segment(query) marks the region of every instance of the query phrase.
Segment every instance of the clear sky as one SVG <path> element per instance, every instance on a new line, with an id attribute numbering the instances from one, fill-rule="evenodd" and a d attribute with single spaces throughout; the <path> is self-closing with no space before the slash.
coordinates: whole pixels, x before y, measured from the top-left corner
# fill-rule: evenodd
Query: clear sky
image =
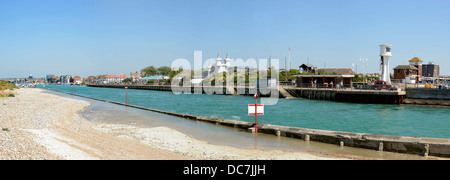
<path id="1" fill-rule="evenodd" d="M 66 74 L 86 77 L 90 75 L 130 73 L 151 65 L 157 66 L 170 65 L 174 59 L 181 58 L 192 60 L 195 49 L 203 51 L 203 59 L 214 58 L 219 52 L 223 58 L 227 52 L 231 58 L 279 58 L 284 68 L 284 57 L 288 55 L 288 47 L 291 47 L 291 59 L 293 68 L 305 63 L 308 56 L 311 64 L 321 67 L 328 67 L 351 68 L 353 62 L 358 65 L 358 71 L 362 72 L 363 64 L 357 60 L 362 56 L 368 59 L 367 72 L 380 72 L 379 63 L 379 44 L 392 44 L 391 73 L 394 67 L 401 64 L 407 64 L 409 59 L 417 56 L 426 62 L 433 61 L 441 66 L 441 74 L 450 75 L 450 0 L 444 0 L 270 0 L 78 0 L 0 0 L 0 77 L 25 77 L 32 73 L 35 77 L 43 77 L 48 74 L 62 75 Z"/>

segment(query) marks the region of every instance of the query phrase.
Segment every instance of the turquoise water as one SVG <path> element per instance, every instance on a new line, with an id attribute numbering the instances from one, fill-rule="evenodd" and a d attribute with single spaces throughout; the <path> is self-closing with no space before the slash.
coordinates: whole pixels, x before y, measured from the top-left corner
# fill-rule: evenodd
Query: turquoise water
<path id="1" fill-rule="evenodd" d="M 361 104 L 302 99 L 280 99 L 276 105 L 269 106 L 265 106 L 265 115 L 258 117 L 258 123 L 307 128 L 372 134 L 393 135 L 425 137 L 450 138 L 450 108 L 442 107 L 413 106 L 399 105 Z M 254 116 L 247 116 L 248 104 L 254 103 L 254 98 L 250 96 L 213 95 L 201 94 L 186 94 L 176 95 L 171 92 L 128 89 L 128 104 L 179 113 L 251 122 L 254 122 Z M 125 103 L 125 89 L 105 88 L 98 88 L 82 86 L 74 86 L 74 93 L 91 97 Z M 72 92 L 72 86 L 64 85 L 58 85 L 58 91 L 68 92 Z M 45 88 L 55 90 L 55 85 L 46 85 Z"/>

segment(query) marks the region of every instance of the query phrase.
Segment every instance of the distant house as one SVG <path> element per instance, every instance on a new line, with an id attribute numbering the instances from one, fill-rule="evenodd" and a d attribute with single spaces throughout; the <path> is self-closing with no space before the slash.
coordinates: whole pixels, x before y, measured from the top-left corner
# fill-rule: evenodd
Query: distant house
<path id="1" fill-rule="evenodd" d="M 140 73 L 136 71 L 135 73 L 130 72 L 130 77 L 133 83 L 134 82 L 139 82 L 142 77 L 144 77 L 144 74 L 142 73 Z"/>
<path id="2" fill-rule="evenodd" d="M 83 79 L 79 76 L 73 76 L 72 81 L 71 83 L 78 84 L 82 84 L 83 83 Z"/>
<path id="3" fill-rule="evenodd" d="M 111 84 L 118 84 L 122 83 L 122 81 L 126 78 L 126 74 L 121 74 L 117 75 L 107 75 L 106 82 L 106 83 Z"/>
<path id="4" fill-rule="evenodd" d="M 115 83 L 117 78 L 117 76 L 115 75 L 107 75 L 106 83 L 108 84 Z"/>
<path id="5" fill-rule="evenodd" d="M 71 83 L 70 80 L 72 76 L 70 75 L 63 75 L 61 76 L 60 77 L 60 83 L 63 84 L 70 84 Z"/>
<path id="6" fill-rule="evenodd" d="M 85 82 L 92 83 L 94 81 L 95 77 L 96 76 L 90 76 L 84 80 L 87 81 Z"/>
<path id="7" fill-rule="evenodd" d="M 299 69 L 300 73 L 304 73 L 302 72 L 309 73 L 316 73 L 317 69 L 317 67 L 315 67 L 311 64 L 301 64 L 303 65 L 299 66 Z"/>
<path id="8" fill-rule="evenodd" d="M 54 75 L 47 75 L 46 78 L 47 83 L 57 83 L 58 79 L 58 77 Z"/>

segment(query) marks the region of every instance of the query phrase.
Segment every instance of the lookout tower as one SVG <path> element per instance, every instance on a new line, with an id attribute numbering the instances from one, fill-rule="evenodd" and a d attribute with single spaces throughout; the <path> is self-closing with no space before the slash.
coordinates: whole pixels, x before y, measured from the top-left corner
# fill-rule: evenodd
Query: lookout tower
<path id="1" fill-rule="evenodd" d="M 381 79 L 382 81 L 391 82 L 390 79 L 389 63 L 389 59 L 392 55 L 391 53 L 391 49 L 392 45 L 385 44 L 381 44 L 383 45 L 380 45 L 381 66 L 381 72 L 382 70 Z"/>

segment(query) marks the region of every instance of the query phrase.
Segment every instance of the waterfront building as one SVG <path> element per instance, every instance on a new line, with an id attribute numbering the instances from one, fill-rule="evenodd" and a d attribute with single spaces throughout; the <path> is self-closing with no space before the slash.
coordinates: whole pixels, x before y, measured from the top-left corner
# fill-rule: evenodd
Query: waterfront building
<path id="1" fill-rule="evenodd" d="M 410 65 L 400 65 L 394 68 L 394 76 L 393 81 L 400 83 L 415 83 L 419 81 L 420 79 L 419 70 L 416 66 Z"/>
<path id="2" fill-rule="evenodd" d="M 139 82 L 141 78 L 145 76 L 143 73 L 140 73 L 136 71 L 135 73 L 130 72 L 130 77 L 133 83 L 134 82 Z"/>
<path id="3" fill-rule="evenodd" d="M 440 75 L 440 69 L 439 65 L 436 64 L 432 62 L 429 62 L 429 64 L 422 64 L 422 75 L 425 77 L 439 77 Z"/>
<path id="4" fill-rule="evenodd" d="M 423 80 L 424 77 L 439 77 L 439 66 L 432 62 L 428 64 L 423 64 L 423 60 L 417 57 L 415 57 L 408 61 L 410 65 L 400 65 L 394 68 L 394 78 L 396 82 L 403 83 L 417 83 Z"/>
<path id="5" fill-rule="evenodd" d="M 231 66 L 230 62 L 231 60 L 232 59 L 228 58 L 228 54 L 227 53 L 225 60 L 224 58 L 225 63 L 222 62 L 222 58 L 220 58 L 219 54 L 218 54 L 214 65 L 208 65 L 208 76 L 206 77 L 213 77 L 217 74 L 224 72 L 228 72 L 227 71 Z"/>
<path id="6" fill-rule="evenodd" d="M 70 83 L 77 84 L 82 84 L 83 83 L 83 79 L 79 76 L 73 76 L 70 81 Z"/>
<path id="7" fill-rule="evenodd" d="M 108 84 L 115 83 L 117 78 L 117 75 L 107 75 L 107 77 L 106 81 Z"/>
<path id="8" fill-rule="evenodd" d="M 311 64 L 301 64 L 303 65 L 299 66 L 299 69 L 300 73 L 316 73 L 317 71 L 317 67 L 316 67 Z"/>
<path id="9" fill-rule="evenodd" d="M 117 75 L 107 75 L 106 79 L 106 83 L 109 84 L 118 84 L 122 83 L 122 81 L 126 78 L 126 74 L 121 74 Z"/>
<path id="10" fill-rule="evenodd" d="M 72 77 L 71 75 L 61 75 L 60 78 L 60 83 L 63 84 L 70 84 L 71 82 L 70 81 Z"/>
<path id="11" fill-rule="evenodd" d="M 322 69 L 318 69 L 318 73 L 321 74 L 326 74 L 343 75 L 350 75 L 354 74 L 351 68 L 324 68 Z"/>
<path id="12" fill-rule="evenodd" d="M 295 75 L 297 79 L 296 84 L 297 87 L 313 87 L 317 88 L 322 87 L 337 87 L 341 85 L 341 84 L 345 87 L 353 87 L 353 84 L 352 79 L 355 75 Z"/>
<path id="13" fill-rule="evenodd" d="M 46 82 L 49 83 L 56 83 L 60 81 L 60 77 L 53 75 L 47 75 L 46 78 Z"/>
<path id="14" fill-rule="evenodd" d="M 108 75 L 98 75 L 100 76 L 96 76 L 93 81 L 94 81 L 95 84 L 107 84 L 108 82 Z"/>

